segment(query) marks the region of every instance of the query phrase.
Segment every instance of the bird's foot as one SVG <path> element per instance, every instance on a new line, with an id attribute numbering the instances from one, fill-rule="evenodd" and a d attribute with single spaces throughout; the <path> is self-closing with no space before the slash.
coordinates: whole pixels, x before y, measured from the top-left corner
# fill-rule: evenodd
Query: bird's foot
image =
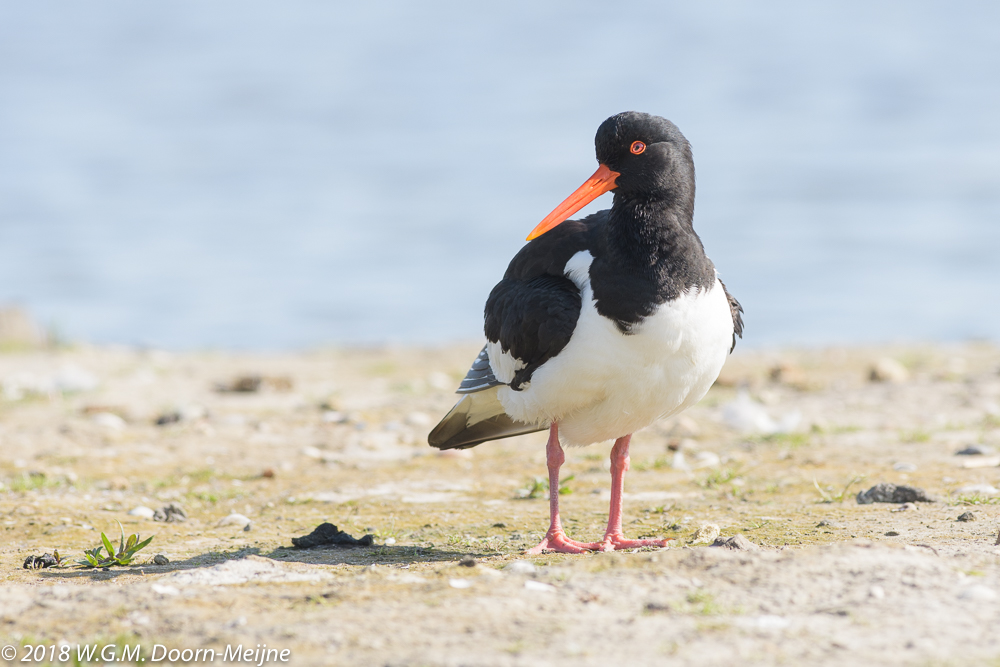
<path id="1" fill-rule="evenodd" d="M 601 550 L 603 544 L 599 543 L 584 543 L 569 539 L 562 530 L 552 530 L 550 529 L 540 543 L 526 552 L 527 554 L 534 555 L 540 554 L 544 551 L 554 551 L 564 553 L 572 553 L 577 554 Z"/>
<path id="2" fill-rule="evenodd" d="M 618 550 L 646 547 L 666 547 L 669 540 L 663 539 L 644 539 L 634 540 L 626 539 L 622 533 L 608 534 L 600 544 L 599 549 L 606 552 Z"/>

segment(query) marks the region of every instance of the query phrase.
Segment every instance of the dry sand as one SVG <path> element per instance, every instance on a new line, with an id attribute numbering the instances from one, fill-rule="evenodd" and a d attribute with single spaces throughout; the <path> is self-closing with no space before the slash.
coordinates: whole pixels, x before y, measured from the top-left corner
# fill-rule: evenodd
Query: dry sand
<path id="1" fill-rule="evenodd" d="M 15 646 L 19 662 L 30 644 L 58 656 L 61 644 L 118 644 L 140 645 L 148 662 L 155 647 L 218 649 L 238 645 L 290 650 L 290 664 L 456 665 L 739 664 L 833 665 L 858 664 L 968 665 L 1000 663 L 1000 549 L 997 538 L 1000 449 L 1000 350 L 982 345 L 737 353 L 710 394 L 682 418 L 663 421 L 636 435 L 626 485 L 626 534 L 675 538 L 669 549 L 579 556 L 523 556 L 547 527 L 546 491 L 533 482 L 544 475 L 544 433 L 491 443 L 466 452 L 440 454 L 426 446 L 426 433 L 454 401 L 452 390 L 479 349 L 475 343 L 440 349 L 333 350 L 271 356 L 212 353 L 173 354 L 93 347 L 0 353 L 0 535 L 0 644 Z M 601 536 L 608 503 L 608 444 L 567 451 L 564 519 L 571 537 L 590 540 Z M 26 556 L 56 550 L 74 560 L 99 543 L 101 530 L 117 537 L 117 523 L 154 539 L 132 566 L 90 571 L 75 568 L 21 569 Z M 298 550 L 290 542 L 327 520 L 357 537 L 374 534 L 375 547 Z M 858 505 L 854 494 L 879 482 L 919 486 L 937 499 L 934 503 Z M 188 521 L 166 524 L 129 514 L 137 505 L 157 509 L 173 501 L 184 507 Z M 724 537 L 742 535 L 759 550 L 708 547 L 715 525 Z M 218 392 L 215 387 L 252 374 L 263 378 L 256 392 Z M 879 359 L 886 382 L 870 381 L 870 369 Z M 252 521 L 246 532 L 240 520 L 218 525 L 234 511 Z M 975 444 L 987 453 L 960 457 L 956 452 Z M 170 558 L 166 566 L 151 563 L 156 553 Z M 477 565 L 458 565 L 469 554 Z"/>

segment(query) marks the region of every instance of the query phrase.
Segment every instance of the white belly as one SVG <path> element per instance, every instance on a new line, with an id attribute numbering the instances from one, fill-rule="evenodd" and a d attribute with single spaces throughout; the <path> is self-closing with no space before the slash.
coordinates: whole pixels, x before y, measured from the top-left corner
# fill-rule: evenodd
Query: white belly
<path id="1" fill-rule="evenodd" d="M 612 321 L 598 314 L 589 281 L 590 253 L 580 252 L 567 264 L 567 275 L 581 288 L 582 310 L 572 337 L 566 347 L 533 374 L 530 384 L 520 392 L 502 386 L 497 394 L 506 412 L 515 419 L 528 423 L 559 423 L 562 444 L 585 445 L 633 434 L 660 418 L 680 412 L 700 400 L 718 377 L 732 345 L 733 323 L 727 296 L 718 280 L 709 290 L 693 290 L 663 305 L 627 335 L 621 333 Z"/>

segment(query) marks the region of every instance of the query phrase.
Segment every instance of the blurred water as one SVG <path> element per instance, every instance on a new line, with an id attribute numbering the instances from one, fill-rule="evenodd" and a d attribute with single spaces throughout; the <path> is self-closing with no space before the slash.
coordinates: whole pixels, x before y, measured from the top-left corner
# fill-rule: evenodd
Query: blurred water
<path id="1" fill-rule="evenodd" d="M 1000 4 L 981 2 L 703 3 L 633 2 L 381 3 L 135 2 L 65 3 L 37 0 L 0 5 L 0 302 L 18 301 L 71 338 L 175 347 L 285 348 L 334 342 L 439 342 L 480 337 L 482 302 L 529 230 L 594 170 L 593 134 L 611 113 L 636 108 L 675 120 L 694 145 L 699 178 L 696 226 L 727 284 L 746 306 L 747 344 L 762 345 L 983 337 L 996 339 L 1000 317 L 995 301 L 1000 282 Z"/>

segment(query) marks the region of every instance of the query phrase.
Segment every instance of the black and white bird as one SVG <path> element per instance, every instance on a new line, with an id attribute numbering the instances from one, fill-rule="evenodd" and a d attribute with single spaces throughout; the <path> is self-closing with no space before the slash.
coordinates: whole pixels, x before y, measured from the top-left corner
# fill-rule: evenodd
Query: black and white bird
<path id="1" fill-rule="evenodd" d="M 429 443 L 438 449 L 467 448 L 492 440 L 549 428 L 547 455 L 550 489 L 559 489 L 559 470 L 565 458 L 562 445 L 579 446 L 615 439 L 611 454 L 612 492 L 608 526 L 603 541 L 589 544 L 568 539 L 561 527 L 557 493 L 550 492 L 550 528 L 534 554 L 546 549 L 571 553 L 665 545 L 665 540 L 627 540 L 622 533 L 622 491 L 631 434 L 664 417 L 677 414 L 700 400 L 714 383 L 742 331 L 741 306 L 727 291 L 693 227 L 695 173 L 690 144 L 671 121 L 648 114 L 627 111 L 603 121 L 594 138 L 599 169 L 534 229 L 485 303 L 485 332 L 487 342 L 457 392 L 464 395 L 430 434 Z M 566 220 L 599 195 L 614 190 L 613 207 L 580 220 Z"/>

